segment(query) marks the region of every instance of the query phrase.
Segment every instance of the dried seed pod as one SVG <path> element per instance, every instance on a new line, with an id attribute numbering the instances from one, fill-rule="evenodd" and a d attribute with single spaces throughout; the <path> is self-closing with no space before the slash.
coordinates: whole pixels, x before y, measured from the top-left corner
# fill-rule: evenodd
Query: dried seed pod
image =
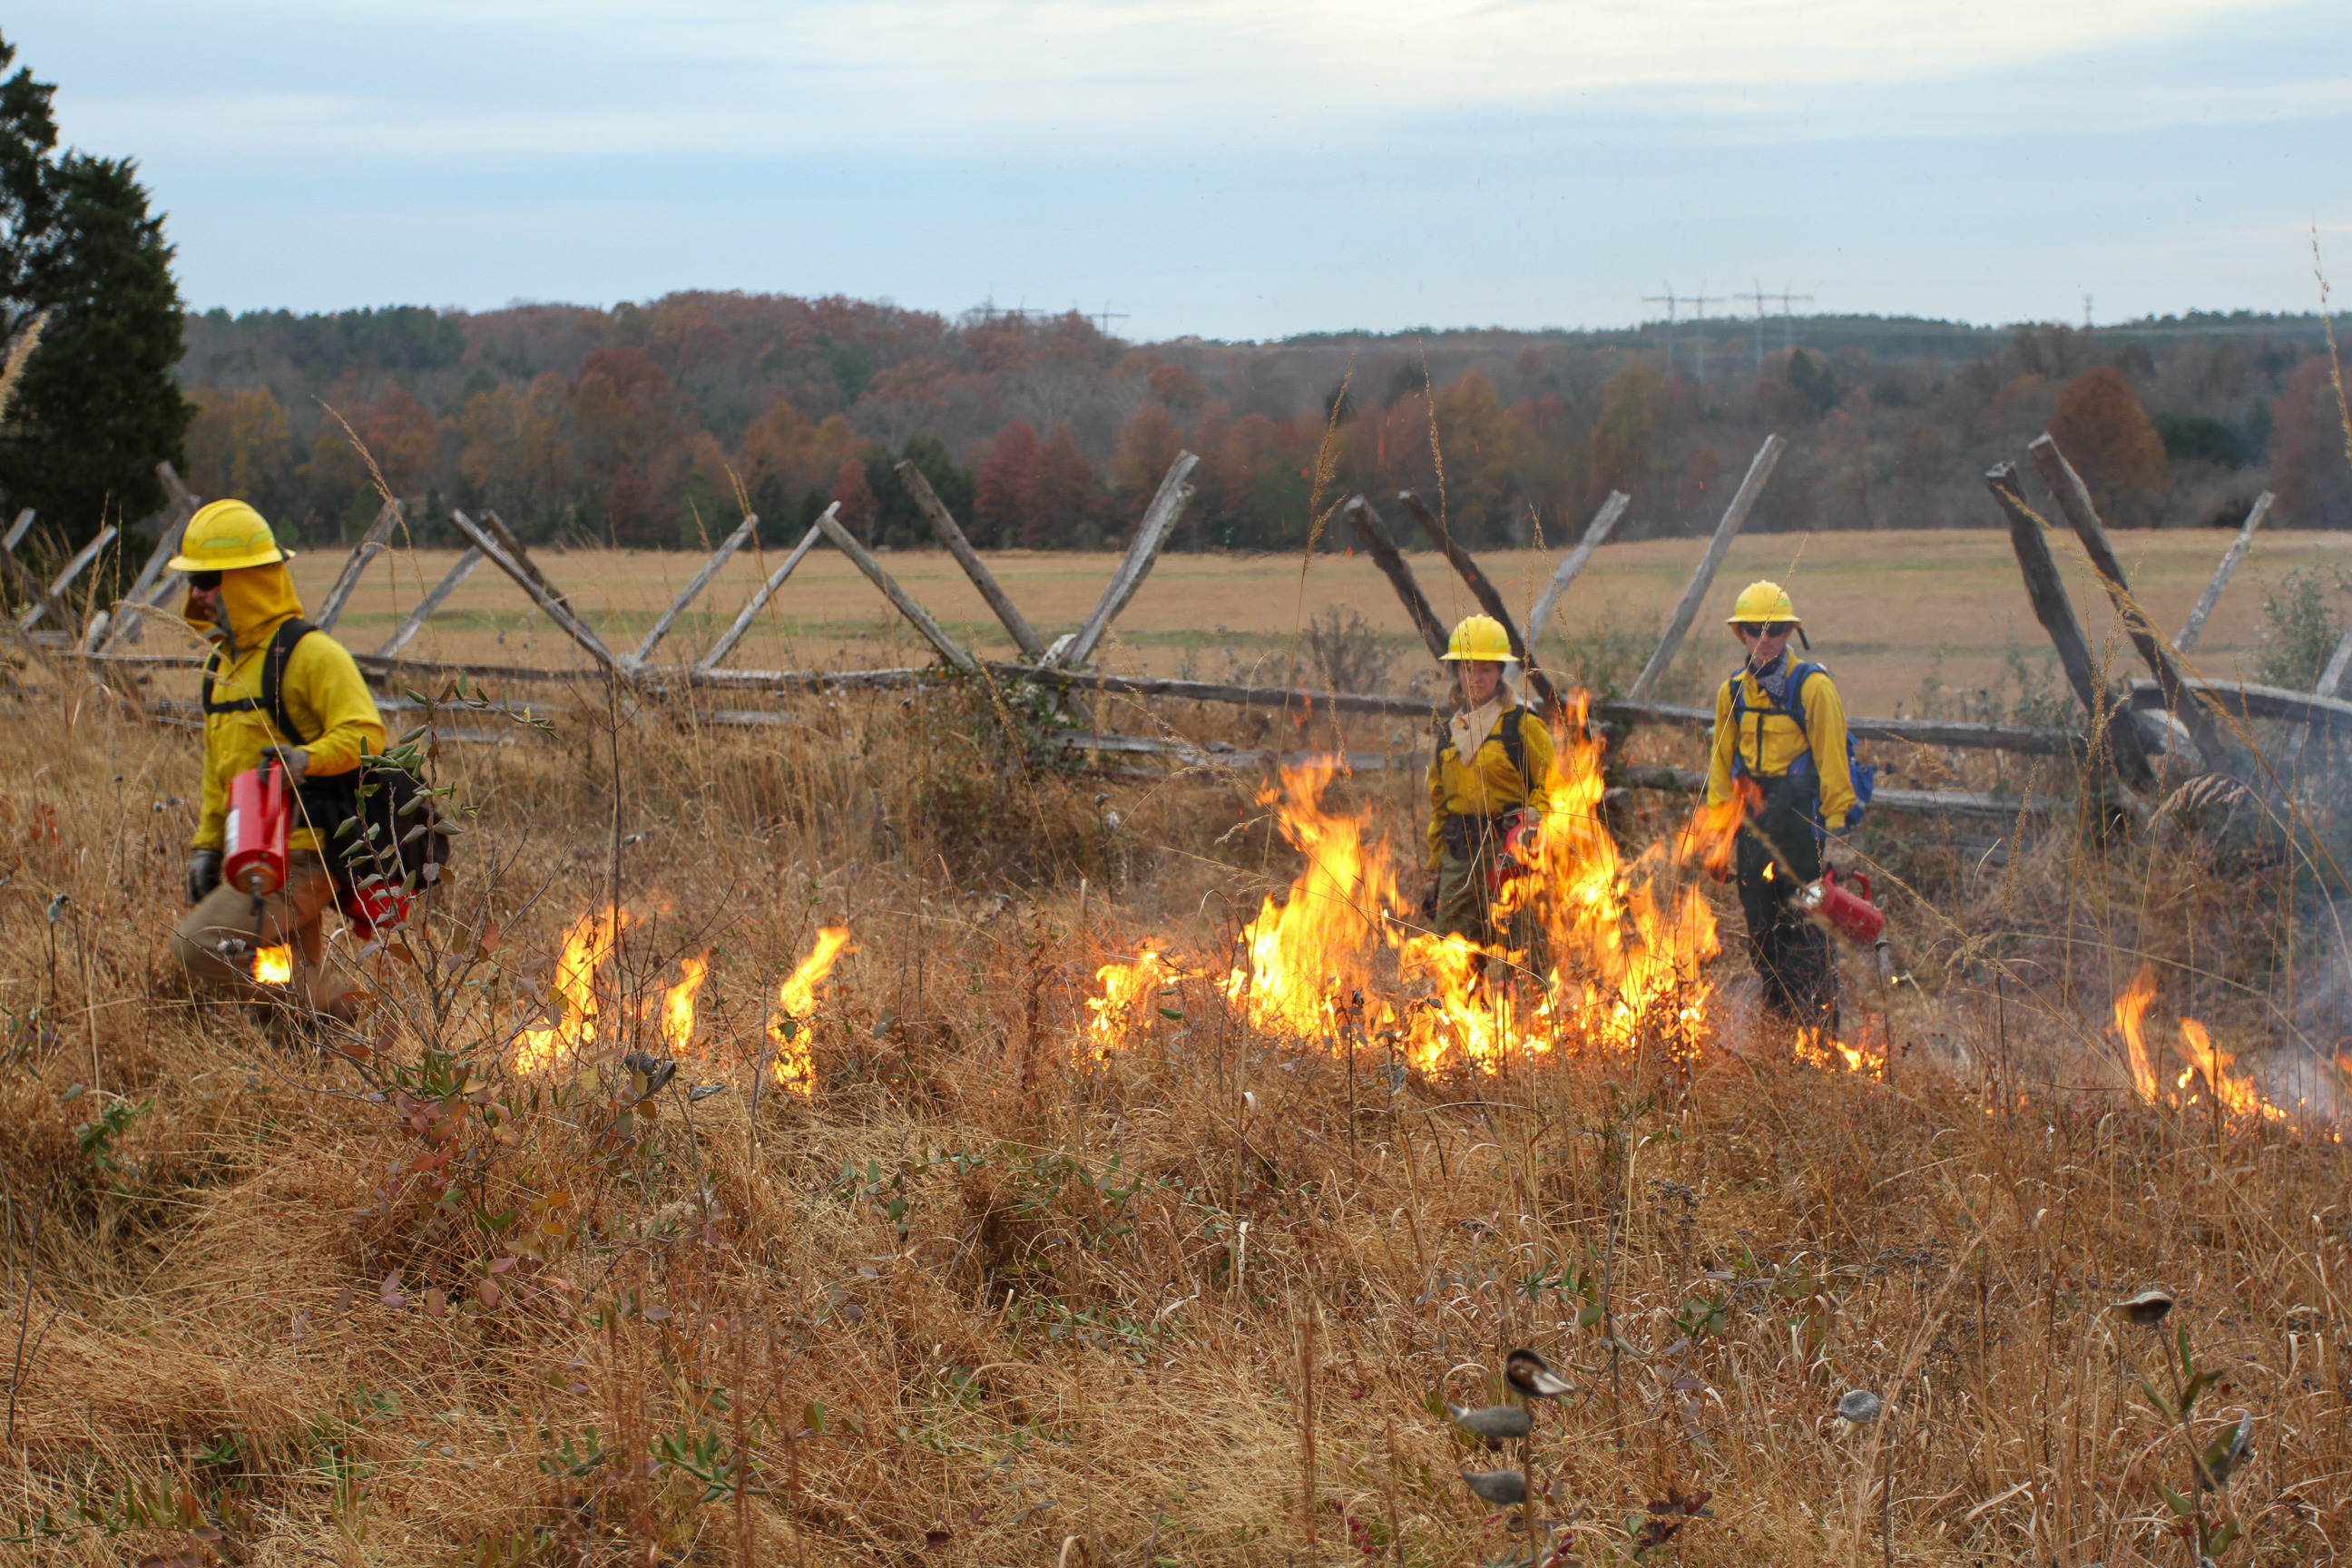
<path id="1" fill-rule="evenodd" d="M 1461 1471 L 1461 1478 L 1467 1488 L 1476 1496 L 1498 1507 L 1516 1507 L 1525 1502 L 1528 1491 L 1526 1475 L 1517 1469 L 1487 1472 Z"/>
<path id="2" fill-rule="evenodd" d="M 1491 1443 L 1528 1436 L 1532 1429 L 1532 1419 L 1528 1408 L 1518 1405 L 1499 1405 L 1474 1408 L 1449 1404 L 1445 1406 L 1451 1419 L 1465 1430 Z"/>
<path id="3" fill-rule="evenodd" d="M 1507 1382 L 1522 1394 L 1530 1397 L 1558 1398 L 1577 1393 L 1576 1387 L 1558 1373 L 1536 1352 L 1528 1348 L 1511 1351 L 1507 1359 L 1505 1373 Z"/>
<path id="4" fill-rule="evenodd" d="M 1883 1413 L 1885 1406 L 1882 1399 L 1869 1391 L 1855 1389 L 1845 1392 L 1837 1402 L 1834 1414 L 1841 1419 L 1856 1426 L 1865 1425 L 1878 1418 Z"/>
<path id="5" fill-rule="evenodd" d="M 2112 1306 L 2134 1324 L 2153 1327 L 2160 1323 L 2175 1306 L 2174 1295 L 2158 1287 L 2150 1286 L 2126 1299 L 2114 1302 Z"/>

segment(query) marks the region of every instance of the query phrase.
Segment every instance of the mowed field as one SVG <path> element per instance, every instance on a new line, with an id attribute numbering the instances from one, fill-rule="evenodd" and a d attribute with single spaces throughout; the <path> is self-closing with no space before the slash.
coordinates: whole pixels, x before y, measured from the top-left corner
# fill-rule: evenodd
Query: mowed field
<path id="1" fill-rule="evenodd" d="M 1703 668 L 1737 658 L 1720 626 L 1738 586 L 1760 575 L 1784 580 L 1796 595 L 1818 658 L 1833 668 L 1855 711 L 1885 713 L 1916 703 L 1924 677 L 1965 691 L 1999 679 L 2012 638 L 2040 661 L 2050 645 L 2033 619 L 2005 532 L 1989 530 L 1755 536 L 1736 541 L 1694 633 Z M 1403 655 L 1416 647 L 1411 626 L 1384 578 L 1362 556 L 1273 557 L 1169 553 L 1161 559 L 1106 643 L 1104 663 L 1124 672 L 1276 680 L 1303 624 L 1336 605 L 1356 610 Z M 820 549 L 803 562 L 727 662 L 740 668 L 852 668 L 928 662 L 930 654 L 845 558 Z M 1545 643 L 1608 631 L 1647 641 L 1676 602 L 1705 542 L 1680 538 L 1606 547 L 1569 591 Z M 408 647 L 412 657 L 543 666 L 578 664 L 582 658 L 495 568 L 484 564 Z M 2263 599 L 2297 565 L 2333 575 L 2352 564 L 2352 535 L 2280 531 L 2260 536 L 2193 652 L 2198 671 L 2214 679 L 2251 678 L 2264 627 Z M 701 563 L 688 553 L 545 551 L 541 565 L 616 649 L 632 648 Z M 1081 625 L 1118 561 L 1110 554 L 1010 552 L 989 555 L 991 568 L 1046 640 Z M 2183 621 L 2232 535 L 2215 530 L 2118 535 L 2117 543 L 2138 595 L 2167 630 Z M 942 552 L 896 552 L 882 557 L 888 570 L 956 636 L 987 655 L 1010 658 L 1013 647 L 954 562 Z M 457 558 L 454 552 L 399 552 L 371 571 L 339 628 L 355 649 L 373 650 Z M 728 565 L 656 655 L 656 662 L 692 661 L 722 632 L 778 557 L 745 551 Z M 1559 553 L 1523 551 L 1487 552 L 1481 563 L 1520 608 L 1531 603 Z M 2114 635 L 2114 615 L 2068 537 L 2052 540 L 2095 642 Z M 1465 589 L 1433 552 L 1410 557 L 1438 613 L 1449 620 L 1475 608 Z M 317 605 L 341 565 L 341 551 L 307 550 L 294 566 L 306 603 Z"/>

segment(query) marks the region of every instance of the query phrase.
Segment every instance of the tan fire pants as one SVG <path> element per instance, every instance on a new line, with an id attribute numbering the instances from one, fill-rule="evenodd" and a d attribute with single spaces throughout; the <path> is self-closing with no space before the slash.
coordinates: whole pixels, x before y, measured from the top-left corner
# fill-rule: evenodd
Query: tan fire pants
<path id="1" fill-rule="evenodd" d="M 258 900 L 225 883 L 191 909 L 175 928 L 172 949 L 201 994 L 226 994 L 249 1000 L 294 1001 L 314 1012 L 349 1022 L 357 1013 L 353 987 L 328 973 L 322 918 L 335 904 L 334 888 L 318 854 L 299 849 L 290 854 L 287 883 L 278 893 Z M 289 946 L 292 970 L 286 984 L 263 984 L 253 978 L 257 950 Z"/>

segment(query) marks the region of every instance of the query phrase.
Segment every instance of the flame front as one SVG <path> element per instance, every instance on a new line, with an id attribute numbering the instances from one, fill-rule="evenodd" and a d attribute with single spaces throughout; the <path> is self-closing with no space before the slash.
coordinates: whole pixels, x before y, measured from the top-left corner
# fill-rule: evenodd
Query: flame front
<path id="1" fill-rule="evenodd" d="M 2156 995 L 2157 979 L 2152 963 L 2144 963 L 2130 987 L 2114 1000 L 2116 1026 L 2126 1041 L 2134 1084 L 2142 1100 L 2153 1104 L 2158 1098 L 2158 1082 L 2146 1048 L 2142 1031 L 2144 1015 Z"/>
<path id="2" fill-rule="evenodd" d="M 289 945 L 282 944 L 257 950 L 254 960 L 253 977 L 257 983 L 266 984 L 285 984 L 290 983 L 292 973 L 292 956 Z"/>
<path id="3" fill-rule="evenodd" d="M 597 973 L 611 955 L 618 928 L 627 921 L 625 911 L 599 910 L 583 915 L 569 929 L 552 984 L 562 1004 L 562 1014 L 548 1027 L 525 1029 L 518 1038 L 515 1052 L 515 1070 L 528 1074 L 553 1067 L 562 1052 L 576 1053 L 595 1041 L 600 1004 L 597 990 Z"/>
<path id="4" fill-rule="evenodd" d="M 822 928 L 814 947 L 780 987 L 777 1012 L 769 1019 L 768 1033 L 776 1048 L 772 1072 L 778 1082 L 796 1094 L 810 1095 L 814 1089 L 814 1062 L 807 1026 L 803 1020 L 814 1008 L 815 989 L 826 979 L 849 940 L 850 932 L 846 926 Z"/>
<path id="5" fill-rule="evenodd" d="M 673 1056 L 686 1055 L 692 1038 L 695 1021 L 695 999 L 707 976 L 709 954 L 680 959 L 683 977 L 665 992 L 662 1008 L 662 1030 L 667 1046 Z"/>
<path id="6" fill-rule="evenodd" d="M 2184 1016 L 2179 1019 L 2179 1055 L 2186 1063 L 2168 1094 L 2163 1089 L 2145 1046 L 2144 1017 L 2157 993 L 2158 982 L 2152 963 L 2144 963 L 2131 985 L 2116 998 L 2113 1007 L 2117 1029 L 2126 1042 L 2135 1087 L 2144 1102 L 2179 1105 L 2195 1101 L 2192 1094 L 2186 1102 L 2181 1098 L 2201 1076 L 2213 1102 L 2239 1119 L 2284 1120 L 2287 1112 L 2268 1101 L 2251 1079 L 2231 1074 L 2235 1055 L 2214 1047 L 2209 1030 L 2199 1019 Z"/>
<path id="7" fill-rule="evenodd" d="M 1601 817 L 1603 742 L 1589 734 L 1580 694 L 1559 724 L 1543 817 L 1519 848 L 1526 873 L 1504 881 L 1495 900 L 1498 920 L 1542 939 L 1521 951 L 1423 931 L 1381 916 L 1399 907 L 1386 842 L 1366 843 L 1367 817 L 1327 810 L 1321 796 L 1339 769 L 1337 758 L 1286 769 L 1259 800 L 1276 805 L 1283 837 L 1307 859 L 1283 903 L 1268 897 L 1242 935 L 1244 952 L 1221 986 L 1257 1029 L 1334 1044 L 1350 1031 L 1377 1030 L 1419 1068 L 1454 1061 L 1491 1069 L 1515 1052 L 1550 1052 L 1571 1039 L 1617 1049 L 1643 1041 L 1696 1049 L 1709 1028 L 1702 965 L 1720 951 L 1713 911 L 1700 888 L 1679 874 L 1693 858 L 1727 859 L 1738 824 L 1738 805 L 1695 818 L 1672 852 L 1657 846 L 1629 868 Z M 1155 954 L 1098 971 L 1086 1048 L 1096 1053 L 1121 1045 L 1145 1019 L 1139 999 L 1176 973 Z M 1397 979 L 1423 997 L 1381 999 L 1374 994 L 1375 932 L 1398 949 Z"/>
<path id="8" fill-rule="evenodd" d="M 1172 982 L 1175 973 L 1159 952 L 1146 948 L 1132 963 L 1105 965 L 1098 969 L 1096 977 L 1103 994 L 1086 999 L 1091 1016 L 1081 1059 L 1100 1060 L 1127 1038 L 1141 1018 L 1143 1007 Z"/>
<path id="9" fill-rule="evenodd" d="M 1321 808 L 1320 795 L 1339 770 L 1336 758 L 1280 769 L 1280 787 L 1263 790 L 1258 804 L 1276 804 L 1283 837 L 1307 856 L 1307 867 L 1294 882 L 1285 904 L 1266 896 L 1256 918 L 1244 930 L 1247 966 L 1234 968 L 1223 986 L 1256 1026 L 1311 1037 L 1328 1027 L 1335 1003 L 1368 978 L 1367 949 L 1380 910 L 1396 902 L 1395 880 L 1383 847 L 1366 847 L 1361 839 L 1367 817 L 1335 816 Z"/>

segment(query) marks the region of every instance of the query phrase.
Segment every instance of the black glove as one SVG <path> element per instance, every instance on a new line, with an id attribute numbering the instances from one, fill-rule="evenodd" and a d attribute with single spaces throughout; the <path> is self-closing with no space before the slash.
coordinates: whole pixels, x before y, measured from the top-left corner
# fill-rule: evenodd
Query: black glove
<path id="1" fill-rule="evenodd" d="M 1417 908 L 1417 915 L 1425 923 L 1433 923 L 1436 918 L 1439 894 L 1439 878 L 1433 874 L 1428 881 Z"/>
<path id="2" fill-rule="evenodd" d="M 271 745 L 263 748 L 259 753 L 263 763 L 275 760 L 281 764 L 290 783 L 299 785 L 306 776 L 310 755 L 304 747 L 287 745 Z"/>
<path id="3" fill-rule="evenodd" d="M 217 849 L 203 848 L 194 852 L 185 868 L 186 889 L 191 905 L 200 902 L 221 884 L 222 853 Z"/>

